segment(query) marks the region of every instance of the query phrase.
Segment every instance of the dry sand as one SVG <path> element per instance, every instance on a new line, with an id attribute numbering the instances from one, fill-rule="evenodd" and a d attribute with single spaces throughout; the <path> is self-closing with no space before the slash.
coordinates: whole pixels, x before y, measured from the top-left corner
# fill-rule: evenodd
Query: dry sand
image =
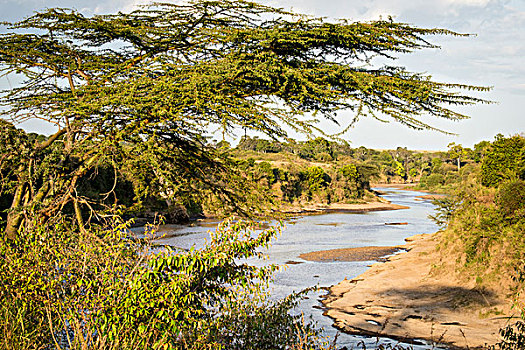
<path id="1" fill-rule="evenodd" d="M 334 203 L 327 205 L 320 204 L 296 207 L 284 207 L 279 211 L 289 214 L 313 214 L 318 213 L 341 212 L 364 212 L 375 211 L 392 210 L 407 209 L 410 207 L 386 202 L 369 202 L 367 203 L 348 204 L 344 203 Z"/>
<path id="2" fill-rule="evenodd" d="M 499 341 L 498 330 L 508 323 L 508 318 L 498 310 L 508 310 L 509 300 L 502 300 L 496 293 L 475 288 L 475 283 L 466 284 L 457 280 L 455 274 L 445 275 L 432 274 L 432 265 L 437 259 L 436 245 L 437 234 L 433 235 L 420 235 L 407 239 L 408 243 L 403 248 L 409 251 L 392 256 L 386 263 L 376 263 L 365 273 L 352 280 L 345 280 L 330 289 L 323 303 L 327 310 L 325 314 L 334 319 L 334 326 L 348 333 L 375 336 L 380 335 L 401 340 L 424 339 L 448 345 L 452 348 L 485 348 Z"/>
<path id="3" fill-rule="evenodd" d="M 356 248 L 345 248 L 311 252 L 299 255 L 299 258 L 306 260 L 320 262 L 343 261 L 384 261 L 384 257 L 398 252 L 403 249 L 399 247 L 358 247 Z"/>
<path id="4" fill-rule="evenodd" d="M 446 195 L 436 194 L 428 194 L 430 195 L 426 195 L 416 196 L 417 199 L 428 200 L 442 199 L 447 197 Z"/>

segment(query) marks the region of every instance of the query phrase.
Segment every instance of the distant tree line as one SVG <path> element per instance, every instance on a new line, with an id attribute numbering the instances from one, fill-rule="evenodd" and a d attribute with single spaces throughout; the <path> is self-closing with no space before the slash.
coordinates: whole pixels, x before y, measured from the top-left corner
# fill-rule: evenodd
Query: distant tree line
<path id="1" fill-rule="evenodd" d="M 279 153 L 292 154 L 304 160 L 316 162 L 347 162 L 360 164 L 362 169 L 365 165 L 374 176 L 375 181 L 387 183 L 408 183 L 419 182 L 421 188 L 432 188 L 445 187 L 458 182 L 461 176 L 467 175 L 480 165 L 491 147 L 497 147 L 497 143 L 493 146 L 489 141 L 482 141 L 474 145 L 472 149 L 454 143 L 448 144 L 448 151 L 419 151 L 409 150 L 405 147 L 398 147 L 393 150 L 378 150 L 367 148 L 363 146 L 353 148 L 346 142 L 328 140 L 321 137 L 305 141 L 299 141 L 291 140 L 284 142 L 256 137 L 243 136 L 235 149 L 241 151 L 250 151 L 262 154 L 275 154 Z M 500 134 L 499 139 L 504 138 Z M 221 143 L 222 147 L 227 144 Z"/>

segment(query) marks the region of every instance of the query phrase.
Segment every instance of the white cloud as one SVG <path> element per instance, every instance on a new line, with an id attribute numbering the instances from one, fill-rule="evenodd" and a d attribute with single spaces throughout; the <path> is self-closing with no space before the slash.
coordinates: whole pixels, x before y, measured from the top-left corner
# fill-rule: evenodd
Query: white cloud
<path id="1" fill-rule="evenodd" d="M 490 1 L 491 0 L 442 0 L 442 2 L 447 3 L 445 4 L 464 6 L 483 6 L 487 5 Z"/>

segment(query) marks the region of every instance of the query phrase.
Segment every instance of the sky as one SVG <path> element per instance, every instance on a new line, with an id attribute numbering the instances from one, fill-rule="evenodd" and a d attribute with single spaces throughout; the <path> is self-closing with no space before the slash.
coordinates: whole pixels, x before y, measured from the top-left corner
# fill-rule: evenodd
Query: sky
<path id="1" fill-rule="evenodd" d="M 445 150 L 451 141 L 469 148 L 483 140 L 492 140 L 497 133 L 508 136 L 525 132 L 525 63 L 525 0 L 267 0 L 258 2 L 330 20 L 341 18 L 357 21 L 375 20 L 392 16 L 395 21 L 428 28 L 435 27 L 444 28 L 463 33 L 476 34 L 469 37 L 451 37 L 437 36 L 429 38 L 431 42 L 440 45 L 441 49 L 427 49 L 413 53 L 401 55 L 396 61 L 389 63 L 406 67 L 410 71 L 428 73 L 436 81 L 462 83 L 474 85 L 491 86 L 492 91 L 477 96 L 497 102 L 490 105 L 479 105 L 463 107 L 457 110 L 470 116 L 470 119 L 457 122 L 422 118 L 434 126 L 456 134 L 448 135 L 432 131 L 415 131 L 394 122 L 386 123 L 371 118 L 362 118 L 344 137 L 354 147 L 362 146 L 380 149 L 403 147 L 421 150 Z M 127 12 L 150 0 L 0 0 L 0 21 L 13 21 L 21 19 L 38 10 L 54 7 L 65 7 L 77 9 L 87 15 L 113 13 L 117 11 Z M 29 131 L 46 132 L 47 126 L 37 123 L 22 125 Z M 324 123 L 320 125 L 329 132 L 336 133 L 339 129 L 332 124 Z M 352 113 L 346 111 L 338 113 L 341 117 L 351 119 Z"/>

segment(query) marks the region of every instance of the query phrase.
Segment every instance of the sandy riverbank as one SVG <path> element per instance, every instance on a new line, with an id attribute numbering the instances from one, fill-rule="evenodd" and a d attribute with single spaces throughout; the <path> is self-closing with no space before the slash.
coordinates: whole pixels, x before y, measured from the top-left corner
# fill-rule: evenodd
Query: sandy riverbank
<path id="1" fill-rule="evenodd" d="M 334 203 L 326 205 L 321 204 L 302 206 L 284 207 L 280 209 L 281 212 L 287 214 L 306 214 L 319 213 L 342 212 L 362 212 L 377 211 L 390 210 L 409 209 L 409 207 L 388 202 L 379 202 L 357 203 L 353 204 L 339 203 Z"/>
<path id="2" fill-rule="evenodd" d="M 426 195 L 416 196 L 417 199 L 422 200 L 429 200 L 442 199 L 446 197 L 448 197 L 444 194 L 438 194 L 430 192 L 432 191 L 421 189 L 417 189 L 413 188 L 418 184 L 412 183 L 410 184 L 372 184 L 371 187 L 376 188 L 397 188 L 403 190 L 410 191 L 414 191 L 426 193 L 432 193 L 430 194 Z"/>
<path id="3" fill-rule="evenodd" d="M 425 339 L 439 343 L 447 344 L 453 348 L 484 348 L 499 341 L 498 330 L 508 323 L 507 316 L 509 302 L 491 290 L 480 290 L 475 287 L 475 283 L 458 282 L 455 275 L 432 274 L 432 265 L 437 259 L 436 245 L 437 241 L 437 234 L 433 235 L 419 235 L 407 239 L 408 243 L 402 247 L 409 251 L 392 256 L 386 263 L 376 263 L 365 273 L 352 280 L 345 280 L 331 288 L 323 303 L 327 309 L 326 315 L 334 319 L 334 326 L 348 333 L 375 336 L 380 335 L 401 340 Z"/>
<path id="4" fill-rule="evenodd" d="M 388 184 L 384 183 L 376 183 L 369 186 L 372 188 L 396 188 L 402 190 L 410 191 L 414 191 L 428 193 L 433 193 L 432 191 L 423 189 L 418 189 L 414 188 L 419 184 L 417 183 L 392 183 Z"/>

